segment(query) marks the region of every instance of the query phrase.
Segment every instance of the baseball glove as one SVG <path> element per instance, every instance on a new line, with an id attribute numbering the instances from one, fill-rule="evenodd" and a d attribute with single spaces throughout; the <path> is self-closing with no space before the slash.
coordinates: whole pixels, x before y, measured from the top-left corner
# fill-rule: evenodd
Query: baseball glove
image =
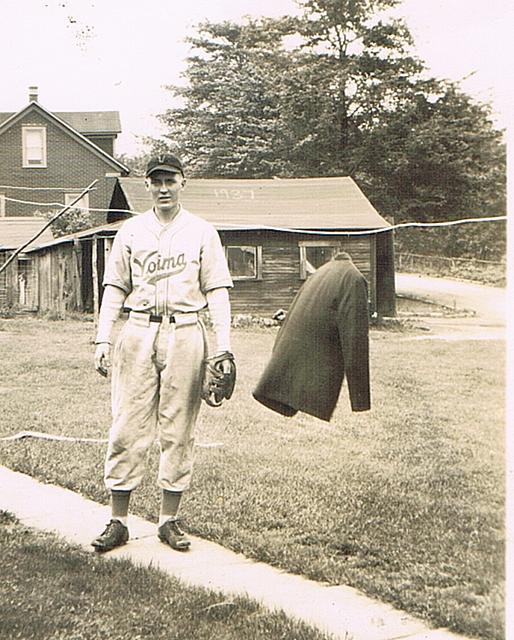
<path id="1" fill-rule="evenodd" d="M 228 352 L 224 352 L 218 355 L 209 357 L 205 359 L 205 367 L 202 390 L 202 398 L 209 406 L 216 407 L 220 406 L 224 399 L 230 399 L 234 389 L 236 378 L 236 367 L 233 353 Z"/>

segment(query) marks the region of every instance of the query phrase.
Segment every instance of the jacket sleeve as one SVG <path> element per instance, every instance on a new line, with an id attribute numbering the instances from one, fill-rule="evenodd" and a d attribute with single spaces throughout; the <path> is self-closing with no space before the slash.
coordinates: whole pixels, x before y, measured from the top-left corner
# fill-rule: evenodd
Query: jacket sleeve
<path id="1" fill-rule="evenodd" d="M 352 270 L 347 276 L 341 290 L 341 294 L 337 312 L 337 322 L 343 357 L 344 367 L 352 411 L 356 412 L 370 410 L 371 404 L 369 362 L 369 311 L 367 285 L 365 278 L 356 270 Z"/>

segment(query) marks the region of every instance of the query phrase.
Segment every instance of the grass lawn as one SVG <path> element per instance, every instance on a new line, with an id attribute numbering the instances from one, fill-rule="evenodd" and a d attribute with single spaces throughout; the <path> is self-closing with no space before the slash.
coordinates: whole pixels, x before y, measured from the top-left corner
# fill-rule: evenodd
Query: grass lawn
<path id="1" fill-rule="evenodd" d="M 202 407 L 197 438 L 199 445 L 192 490 L 185 499 L 183 512 L 190 531 L 283 569 L 329 583 L 351 585 L 438 625 L 478 637 L 497 640 L 503 638 L 504 486 L 504 343 L 498 341 L 416 341 L 408 332 L 371 331 L 372 411 L 352 415 L 345 387 L 331 424 L 302 414 L 288 420 L 266 409 L 251 399 L 251 390 L 269 357 L 275 330 L 234 330 L 233 347 L 237 358 L 239 379 L 233 399 L 217 409 Z M 0 435 L 30 430 L 89 438 L 105 438 L 109 424 L 109 385 L 92 369 L 92 324 L 86 321 L 0 320 L 0 348 L 2 360 Z M 54 442 L 27 439 L 0 443 L 0 463 L 43 480 L 66 486 L 102 503 L 109 500 L 101 483 L 105 444 Z M 133 496 L 132 511 L 155 521 L 160 497 L 156 488 L 157 450 L 151 452 L 147 480 Z"/>
<path id="2" fill-rule="evenodd" d="M 128 561 L 105 559 L 66 544 L 53 535 L 34 531 L 23 526 L 9 514 L 0 511 L 0 541 L 2 548 L 2 579 L 0 583 L 0 637 L 4 640 L 97 640 L 102 637 L 111 640 L 136 640 L 147 638 L 154 640 L 211 640 L 218 637 L 227 640 L 268 640 L 272 638 L 294 638 L 300 640 L 326 640 L 326 636 L 286 617 L 282 612 L 271 612 L 244 598 L 226 598 L 221 594 L 204 589 L 186 587 L 178 581 L 156 570 L 137 567 Z"/>

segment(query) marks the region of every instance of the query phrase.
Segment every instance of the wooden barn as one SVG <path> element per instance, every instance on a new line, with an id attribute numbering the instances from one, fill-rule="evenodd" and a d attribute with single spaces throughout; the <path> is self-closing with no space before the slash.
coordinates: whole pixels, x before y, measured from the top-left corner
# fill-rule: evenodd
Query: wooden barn
<path id="1" fill-rule="evenodd" d="M 383 316 L 395 315 L 394 264 L 392 232 L 368 233 L 378 229 L 387 229 L 390 225 L 374 208 L 351 177 L 326 178 L 249 180 L 223 179 L 189 179 L 182 196 L 183 206 L 214 224 L 218 230 L 225 248 L 234 284 L 231 299 L 234 313 L 270 314 L 280 308 L 286 309 L 308 274 L 331 258 L 334 252 L 342 248 L 347 251 L 370 284 L 371 310 Z M 141 178 L 118 178 L 110 208 L 141 213 L 150 208 L 152 203 Z M 357 231 L 360 235 L 350 235 Z"/>
<path id="2" fill-rule="evenodd" d="M 38 307 L 38 279 L 33 260 L 25 251 L 15 257 L 6 268 L 0 272 L 0 307 L 18 307 L 30 311 L 36 311 Z M 26 246 L 27 251 L 38 243 L 51 241 L 52 237 L 50 229 L 44 229 L 47 221 L 43 217 L 23 216 L 10 216 L 8 217 L 0 217 L 0 268 L 10 259 L 15 250 L 23 246 L 39 233 L 41 233 L 36 242 Z"/>
<path id="3" fill-rule="evenodd" d="M 189 179 L 181 197 L 184 207 L 212 223 L 218 230 L 225 249 L 234 284 L 231 300 L 233 314 L 249 314 L 268 317 L 280 309 L 286 309 L 308 275 L 342 249 L 348 252 L 369 283 L 371 312 L 381 316 L 395 316 L 394 264 L 392 231 L 387 231 L 390 225 L 374 208 L 353 180 L 347 177 L 335 178 L 250 180 L 218 179 Z M 115 222 L 45 243 L 29 252 L 40 266 L 39 311 L 96 310 L 101 296 L 101 284 L 105 263 L 113 238 L 124 220 Z M 109 219 L 136 215 L 150 208 L 152 203 L 142 178 L 118 178 L 114 191 Z"/>

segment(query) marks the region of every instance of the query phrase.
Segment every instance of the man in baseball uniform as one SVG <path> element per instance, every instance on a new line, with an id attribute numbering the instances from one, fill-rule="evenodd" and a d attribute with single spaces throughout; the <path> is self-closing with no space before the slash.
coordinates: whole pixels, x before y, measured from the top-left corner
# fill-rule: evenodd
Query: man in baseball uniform
<path id="1" fill-rule="evenodd" d="M 230 306 L 228 292 L 232 282 L 218 233 L 212 225 L 184 209 L 180 203 L 180 195 L 186 183 L 182 161 L 174 155 L 166 154 L 149 160 L 146 171 L 145 184 L 153 199 L 153 208 L 126 221 L 116 235 L 105 271 L 103 296 L 99 317 L 95 356 L 95 369 L 106 377 L 110 365 L 112 329 L 122 309 L 129 310 L 128 319 L 121 330 L 112 355 L 112 421 L 105 464 L 105 484 L 111 495 L 112 518 L 103 533 L 91 543 L 98 552 L 107 551 L 127 542 L 129 537 L 127 523 L 130 495 L 143 478 L 148 450 L 157 436 L 160 446 L 158 482 L 162 492 L 158 537 L 176 550 L 187 550 L 190 545 L 177 516 L 182 495 L 190 484 L 193 459 L 194 429 L 200 406 L 203 371 L 207 350 L 205 329 L 198 316 L 199 311 L 207 307 L 213 324 L 215 339 L 215 353 L 230 354 Z"/>

